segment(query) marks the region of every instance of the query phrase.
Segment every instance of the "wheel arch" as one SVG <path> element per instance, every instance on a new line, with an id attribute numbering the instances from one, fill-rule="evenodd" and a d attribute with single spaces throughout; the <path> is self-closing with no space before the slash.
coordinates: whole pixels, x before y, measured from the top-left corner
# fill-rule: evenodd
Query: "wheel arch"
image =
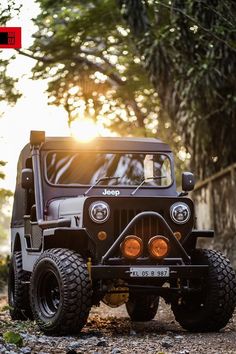
<path id="1" fill-rule="evenodd" d="M 69 227 L 68 229 L 62 228 L 64 229 L 57 228 L 53 234 L 46 236 L 44 236 L 44 250 L 50 249 L 53 248 L 65 248 L 76 251 L 78 253 L 82 255 L 86 255 L 89 250 L 93 255 L 94 251 L 94 245 L 86 230 L 84 229 L 75 230 L 71 230 Z"/>

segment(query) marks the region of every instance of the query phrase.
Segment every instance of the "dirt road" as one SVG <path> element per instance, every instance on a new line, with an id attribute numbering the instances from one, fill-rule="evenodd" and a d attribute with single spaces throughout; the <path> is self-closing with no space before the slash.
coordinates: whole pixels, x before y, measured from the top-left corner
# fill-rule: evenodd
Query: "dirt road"
<path id="1" fill-rule="evenodd" d="M 105 305 L 92 309 L 88 322 L 80 335 L 71 337 L 50 337 L 44 336 L 33 322 L 11 322 L 8 314 L 8 310 L 2 311 L 0 315 L 0 329 L 1 335 L 5 332 L 11 330 L 19 333 L 23 339 L 23 348 L 18 348 L 13 345 L 6 345 L 1 336 L 0 339 L 0 354 L 13 354 L 17 353 L 28 354 L 45 354 L 49 353 L 58 354 L 80 354 L 84 353 L 93 354 L 99 354 L 108 353 L 113 354 L 132 353 L 159 354 L 163 353 L 180 354 L 204 353 L 205 354 L 213 353 L 236 354 L 236 313 L 225 329 L 218 333 L 199 333 L 195 334 L 186 332 L 176 323 L 172 314 L 168 306 L 162 300 L 155 320 L 145 323 L 131 323 L 128 317 L 124 306 L 115 309 L 111 309 Z M 6 296 L 1 296 L 0 303 L 1 308 L 6 304 Z"/>

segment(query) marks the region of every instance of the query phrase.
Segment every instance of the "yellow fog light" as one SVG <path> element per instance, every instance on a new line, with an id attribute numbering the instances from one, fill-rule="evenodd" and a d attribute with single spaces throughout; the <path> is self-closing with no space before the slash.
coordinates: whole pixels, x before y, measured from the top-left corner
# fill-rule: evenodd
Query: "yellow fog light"
<path id="1" fill-rule="evenodd" d="M 169 250 L 169 240 L 163 236 L 160 236 L 159 235 L 152 237 L 149 241 L 148 246 L 149 252 L 152 257 L 158 258 L 162 258 L 166 256 L 168 254 Z"/>
<path id="2" fill-rule="evenodd" d="M 142 254 L 143 248 L 143 244 L 142 240 L 138 237 L 134 235 L 128 235 L 121 244 L 121 251 L 124 257 L 127 258 L 133 259 L 137 258 Z"/>

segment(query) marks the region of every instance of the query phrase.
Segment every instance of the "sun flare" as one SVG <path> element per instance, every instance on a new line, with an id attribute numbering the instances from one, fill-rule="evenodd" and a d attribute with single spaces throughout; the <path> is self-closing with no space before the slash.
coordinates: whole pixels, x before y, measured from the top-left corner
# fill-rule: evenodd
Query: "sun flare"
<path id="1" fill-rule="evenodd" d="M 98 129 L 97 125 L 95 123 L 92 119 L 89 119 L 85 118 L 87 119 L 82 119 L 72 122 L 70 128 L 72 136 L 78 140 L 84 142 L 88 142 L 100 135 Z"/>

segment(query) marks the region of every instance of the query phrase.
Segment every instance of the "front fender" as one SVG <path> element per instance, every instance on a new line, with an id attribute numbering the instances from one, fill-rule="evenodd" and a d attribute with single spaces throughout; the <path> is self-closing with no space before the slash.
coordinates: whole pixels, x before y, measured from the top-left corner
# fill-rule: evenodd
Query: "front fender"
<path id="1" fill-rule="evenodd" d="M 95 248 L 94 242 L 86 229 L 70 228 L 63 227 L 61 228 L 56 228 L 52 230 L 44 230 L 44 250 L 52 248 L 65 248 L 69 249 L 74 250 L 82 255 L 88 255 L 88 253 L 94 256 Z"/>

